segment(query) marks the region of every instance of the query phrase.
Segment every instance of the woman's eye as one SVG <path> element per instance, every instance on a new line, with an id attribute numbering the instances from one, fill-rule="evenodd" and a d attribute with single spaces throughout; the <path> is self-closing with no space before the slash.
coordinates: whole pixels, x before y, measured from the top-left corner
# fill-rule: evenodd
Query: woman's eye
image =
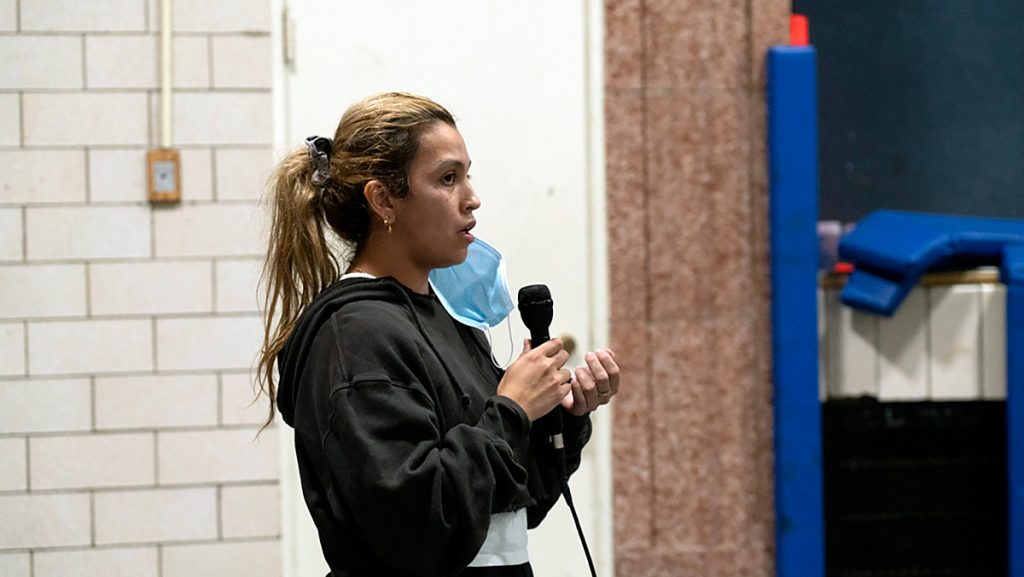
<path id="1" fill-rule="evenodd" d="M 455 174 L 453 173 L 449 173 L 442 177 L 442 182 L 447 185 L 450 185 L 455 183 Z"/>

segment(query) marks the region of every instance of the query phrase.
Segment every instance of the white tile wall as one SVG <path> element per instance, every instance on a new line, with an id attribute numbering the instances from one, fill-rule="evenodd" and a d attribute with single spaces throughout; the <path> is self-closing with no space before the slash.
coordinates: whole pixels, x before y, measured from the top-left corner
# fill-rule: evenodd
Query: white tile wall
<path id="1" fill-rule="evenodd" d="M 277 536 L 281 532 L 279 487 L 276 483 L 272 485 L 238 486 L 226 486 L 221 489 L 222 530 L 224 538 L 258 537 Z"/>
<path id="2" fill-rule="evenodd" d="M 7 261 L 20 261 L 23 257 L 23 228 L 22 224 L 23 212 L 20 208 L 0 208 L 0 262 Z"/>
<path id="3" fill-rule="evenodd" d="M 157 339 L 159 343 L 157 363 L 159 370 L 188 370 L 247 369 L 253 366 L 262 343 L 262 325 L 258 314 L 245 316 L 168 319 L 157 319 Z"/>
<path id="4" fill-rule="evenodd" d="M 7 577 L 30 577 L 31 574 L 30 557 L 28 553 L 16 553 L 6 554 L 0 553 L 0 575 Z"/>
<path id="5" fill-rule="evenodd" d="M 274 159 L 271 151 L 265 148 L 247 149 L 221 149 L 216 150 L 216 187 L 218 199 L 227 200 L 259 200 L 263 196 L 268 180 L 272 173 Z"/>
<path id="6" fill-rule="evenodd" d="M 118 487 L 154 485 L 155 481 L 155 446 L 153 433 L 135 433 L 131 434 L 99 434 L 34 438 L 30 440 L 31 465 L 30 470 L 33 490 Z"/>
<path id="7" fill-rule="evenodd" d="M 257 256 L 264 250 L 260 239 L 261 217 L 257 204 L 231 204 L 227 205 L 185 205 L 155 213 L 156 256 L 161 257 L 224 256 Z"/>
<path id="8" fill-rule="evenodd" d="M 145 31 L 145 0 L 105 0 L 101 2 L 83 2 L 79 0 L 20 0 L 21 26 L 23 31 Z"/>
<path id="9" fill-rule="evenodd" d="M 254 312 L 260 309 L 260 299 L 258 293 L 258 283 L 263 261 L 259 259 L 246 259 L 244 260 L 221 260 L 216 263 L 216 310 L 220 312 Z"/>
<path id="10" fill-rule="evenodd" d="M 30 260 L 67 259 L 96 259 L 149 257 L 151 253 L 151 211 L 147 206 L 111 207 L 84 206 L 80 207 L 49 207 L 29 208 L 26 213 L 27 239 L 27 255 Z"/>
<path id="11" fill-rule="evenodd" d="M 149 34 L 134 36 L 90 36 L 86 38 L 86 84 L 89 89 L 103 88 L 154 88 L 158 87 L 157 74 L 158 61 L 157 38 Z"/>
<path id="12" fill-rule="evenodd" d="M 69 151 L 29 150 L 0 150 L 0 203 L 32 204 L 62 202 L 80 202 L 86 199 L 85 152 L 80 150 Z"/>
<path id="13" fill-rule="evenodd" d="M 232 430 L 169 432 L 158 432 L 159 476 L 161 484 L 208 483 L 259 480 L 276 480 L 278 475 L 277 446 L 277 436 L 271 432 L 255 439 L 255 429 L 236 429 Z"/>
<path id="14" fill-rule="evenodd" d="M 16 31 L 18 26 L 17 17 L 17 0 L 0 0 L 0 31 Z"/>
<path id="15" fill-rule="evenodd" d="M 20 322 L 14 323 L 0 323 L 0 376 L 24 375 L 26 370 L 25 361 L 25 337 L 24 324 Z"/>
<path id="16" fill-rule="evenodd" d="M 217 88 L 270 88 L 272 83 L 271 44 L 269 36 L 212 36 L 213 85 Z"/>
<path id="17" fill-rule="evenodd" d="M 213 263 L 206 261 L 158 261 L 145 262 L 95 264 L 90 266 L 90 299 L 93 314 L 98 315 L 208 312 L 212 310 L 212 288 Z"/>
<path id="18" fill-rule="evenodd" d="M 931 379 L 931 398 L 942 400 L 977 399 L 981 394 L 980 371 L 980 337 L 981 299 L 976 284 L 947 287 L 933 287 L 929 289 L 930 303 L 929 337 L 931 345 L 930 367 Z"/>
<path id="19" fill-rule="evenodd" d="M 243 575 L 247 577 L 277 577 L 281 571 L 280 545 L 275 541 L 256 541 L 252 542 L 206 544 L 171 546 L 166 547 L 163 552 L 162 577 L 222 577 L 226 575 Z"/>
<path id="20" fill-rule="evenodd" d="M 180 32 L 269 32 L 271 23 L 270 0 L 177 0 L 175 4 L 175 29 Z"/>
<path id="21" fill-rule="evenodd" d="M 21 380 L 0 382 L 0 433 L 29 433 L 87 431 L 92 427 L 91 406 L 91 387 L 88 379 L 63 379 L 59 380 Z"/>
<path id="22" fill-rule="evenodd" d="M 270 145 L 272 132 L 271 97 L 269 92 L 224 92 L 202 93 L 175 93 L 175 138 L 179 145 L 242 144 Z"/>
<path id="23" fill-rule="evenodd" d="M 132 320 L 99 320 L 33 323 L 29 327 L 29 367 L 32 374 L 42 375 L 55 374 L 88 374 L 133 371 L 149 371 L 153 369 L 153 353 L 152 322 L 148 319 Z"/>
<path id="24" fill-rule="evenodd" d="M 132 548 L 113 548 L 67 551 L 50 551 L 36 553 L 34 557 L 34 577 L 66 577 L 72 573 L 77 577 L 159 577 L 158 551 L 156 547 L 134 547 Z"/>
<path id="25" fill-rule="evenodd" d="M 32 317 L 84 316 L 86 312 L 85 288 L 86 284 L 85 265 L 49 265 L 31 264 L 21 265 L 0 266 L 0 317 L 5 319 Z"/>
<path id="26" fill-rule="evenodd" d="M 182 156 L 182 205 L 156 209 L 146 203 L 145 150 L 159 141 L 157 77 L 159 0 L 0 0 L 0 377 L 0 575 L 14 577 L 89 576 L 166 576 L 172 573 L 212 571 L 220 575 L 280 575 L 276 427 L 266 432 L 259 444 L 248 443 L 266 414 L 266 399 L 247 409 L 242 388 L 260 345 L 261 324 L 254 302 L 254 265 L 265 249 L 257 199 L 272 162 L 270 0 L 176 0 L 175 85 L 186 90 L 175 97 L 176 144 Z M 194 571 L 181 556 L 161 564 L 161 551 L 182 540 L 216 545 L 196 552 L 210 561 Z M 200 478 L 188 487 L 162 487 Z M 245 539 L 258 540 L 247 553 Z M 189 446 L 188 439 L 213 445 Z"/>
<path id="27" fill-rule="evenodd" d="M 95 380 L 95 407 L 96 428 L 100 430 L 202 426 L 212 426 L 218 423 L 217 378 L 212 375 L 179 375 L 100 377 Z"/>
<path id="28" fill-rule="evenodd" d="M 211 77 L 209 62 L 210 58 L 209 45 L 209 38 L 205 36 L 177 36 L 174 40 L 175 60 L 174 73 L 174 85 L 178 88 L 209 88 Z"/>
<path id="29" fill-rule="evenodd" d="M 0 519 L 18 521 L 0 523 L 0 550 L 39 547 L 79 546 L 90 544 L 90 514 L 89 495 L 85 493 L 73 493 L 71 494 L 33 494 L 0 496 Z"/>
<path id="30" fill-rule="evenodd" d="M 82 88 L 82 42 L 80 37 L 70 36 L 51 36 L 9 35 L 0 37 L 0 88 L 27 90 L 33 89 Z"/>
<path id="31" fill-rule="evenodd" d="M 255 384 L 254 377 L 248 373 L 228 373 L 221 376 L 222 398 L 222 422 L 226 425 L 255 425 L 262 426 L 269 414 L 269 399 L 261 393 L 257 400 L 256 393 L 259 387 Z"/>
<path id="32" fill-rule="evenodd" d="M 1007 382 L 1006 313 L 1006 285 L 981 285 L 982 308 L 981 329 L 981 343 L 982 397 L 988 399 L 1002 399 L 1006 398 Z"/>
<path id="33" fill-rule="evenodd" d="M 23 99 L 24 141 L 26 145 L 44 146 L 51 145 L 146 145 L 148 140 L 147 97 L 142 93 L 96 92 L 92 93 L 25 93 Z"/>
<path id="34" fill-rule="evenodd" d="M 97 545 L 128 543 L 146 543 L 189 540 L 213 539 L 217 537 L 217 508 L 216 489 L 212 487 L 195 488 L 117 491 L 95 493 L 95 536 Z"/>
<path id="35" fill-rule="evenodd" d="M 91 203 L 132 201 L 140 202 L 146 199 L 146 152 L 141 148 L 122 150 L 98 149 L 89 151 L 89 195 Z"/>
<path id="36" fill-rule="evenodd" d="M 208 149 L 187 149 L 180 152 L 182 172 L 182 188 L 181 193 L 183 198 L 190 201 L 197 200 L 208 200 L 213 198 L 213 170 L 212 151 Z"/>
<path id="37" fill-rule="evenodd" d="M 27 451 L 25 439 L 18 437 L 0 438 L 0 491 L 19 491 L 27 489 Z M 1 569 L 0 574 L 6 575 Z"/>
<path id="38" fill-rule="evenodd" d="M 17 146 L 21 144 L 20 125 L 20 96 L 17 94 L 0 94 L 0 146 Z"/>

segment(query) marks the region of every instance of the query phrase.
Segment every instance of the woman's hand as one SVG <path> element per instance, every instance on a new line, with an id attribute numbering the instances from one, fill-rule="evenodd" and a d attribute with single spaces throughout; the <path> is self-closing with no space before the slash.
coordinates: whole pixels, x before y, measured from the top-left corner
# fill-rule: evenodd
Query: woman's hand
<path id="1" fill-rule="evenodd" d="M 571 372 L 563 367 L 569 356 L 560 340 L 556 338 L 548 341 L 535 349 L 531 348 L 529 340 L 524 341 L 524 348 L 519 358 L 510 365 L 498 386 L 497 394 L 510 398 L 522 407 L 532 421 L 546 414 L 558 405 L 560 401 L 570 393 Z"/>
<path id="2" fill-rule="evenodd" d="M 575 378 L 571 384 L 571 393 L 566 395 L 561 402 L 562 407 L 574 415 L 581 416 L 593 411 L 599 406 L 606 404 L 616 395 L 619 389 L 620 375 L 620 370 L 614 359 L 615 353 L 610 349 L 601 349 L 594 352 L 588 352 L 585 356 L 586 365 L 579 367 L 575 370 Z"/>

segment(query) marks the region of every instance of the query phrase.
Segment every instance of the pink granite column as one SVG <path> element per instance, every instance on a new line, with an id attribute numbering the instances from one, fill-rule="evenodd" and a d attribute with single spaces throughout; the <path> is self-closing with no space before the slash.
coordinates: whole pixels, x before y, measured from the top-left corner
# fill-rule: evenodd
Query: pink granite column
<path id="1" fill-rule="evenodd" d="M 612 340 L 627 375 L 616 403 L 614 430 L 615 548 L 617 576 L 769 576 L 773 571 L 772 459 L 765 138 L 764 51 L 788 39 L 788 0 L 606 0 L 606 122 Z"/>

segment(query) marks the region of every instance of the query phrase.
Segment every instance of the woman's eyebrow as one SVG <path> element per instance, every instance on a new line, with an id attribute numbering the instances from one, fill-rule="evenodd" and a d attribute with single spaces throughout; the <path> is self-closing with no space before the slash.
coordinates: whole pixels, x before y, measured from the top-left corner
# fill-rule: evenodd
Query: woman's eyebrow
<path id="1" fill-rule="evenodd" d="M 468 169 L 472 163 L 471 159 L 468 164 L 463 163 L 460 159 L 443 159 L 435 164 L 434 169 L 435 171 L 440 170 L 446 168 L 454 167 Z"/>

